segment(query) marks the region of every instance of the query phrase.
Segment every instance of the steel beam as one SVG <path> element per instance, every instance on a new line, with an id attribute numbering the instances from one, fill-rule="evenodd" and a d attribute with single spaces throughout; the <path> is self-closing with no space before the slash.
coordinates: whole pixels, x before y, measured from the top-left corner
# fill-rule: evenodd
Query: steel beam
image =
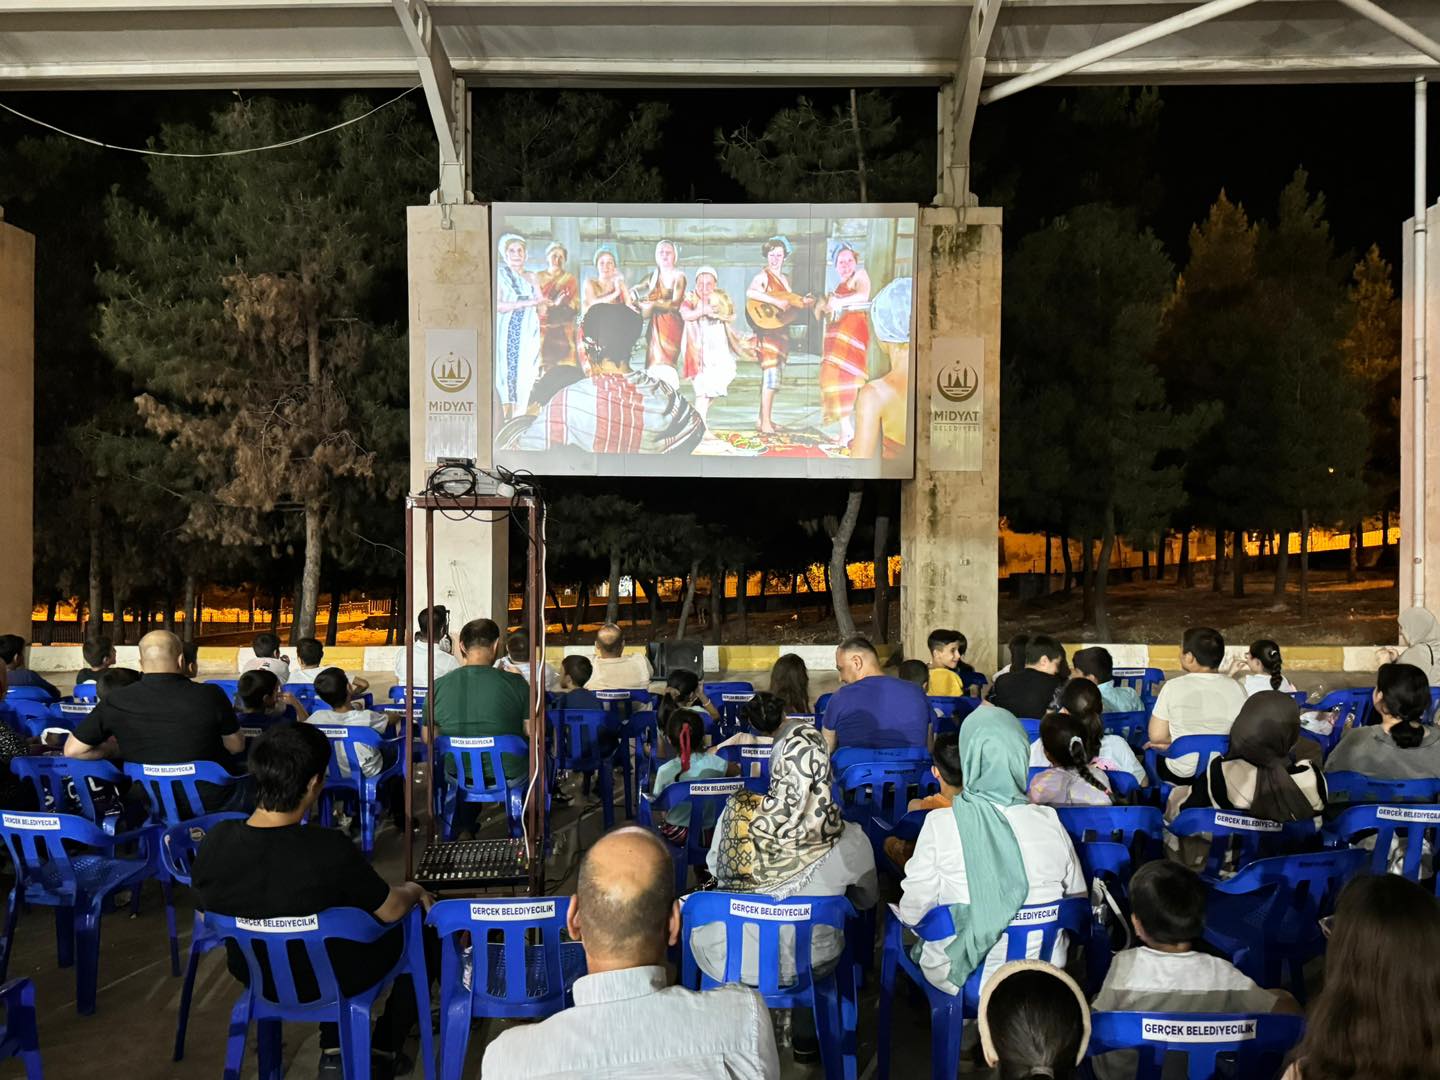
<path id="1" fill-rule="evenodd" d="M 431 200 L 444 206 L 474 201 L 468 189 L 469 98 L 463 79 L 457 76 L 436 31 L 432 15 L 425 0 L 392 0 L 392 5 L 415 55 L 419 74 L 439 146 L 439 185 Z"/>
<path id="2" fill-rule="evenodd" d="M 1399 18 L 1369 0 L 1338 0 L 1345 6 L 1370 20 L 1440 64 L 1440 43 L 1417 30 Z"/>
<path id="3" fill-rule="evenodd" d="M 969 13 L 961 55 L 949 91 L 941 95 L 942 108 L 940 142 L 941 186 L 937 201 L 942 205 L 973 205 L 976 201 L 970 189 L 971 161 L 971 141 L 986 68 L 988 51 L 1003 0 L 974 0 Z"/>

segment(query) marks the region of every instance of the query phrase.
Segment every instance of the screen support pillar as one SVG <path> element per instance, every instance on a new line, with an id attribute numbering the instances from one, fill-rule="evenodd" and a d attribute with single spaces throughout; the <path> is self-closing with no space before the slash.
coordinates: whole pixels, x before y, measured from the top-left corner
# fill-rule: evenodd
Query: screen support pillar
<path id="1" fill-rule="evenodd" d="M 0 376 L 6 388 L 6 423 L 0 426 L 0 458 L 7 466 L 0 481 L 0 503 L 6 510 L 0 517 L 0 543 L 7 555 L 0 563 L 0 624 L 29 638 L 32 604 L 34 413 L 34 357 L 35 237 L 0 220 L 0 328 Z"/>
<path id="2" fill-rule="evenodd" d="M 963 630 L 971 643 L 966 657 L 979 671 L 994 671 L 998 649 L 998 510 L 1002 214 L 998 208 L 939 208 L 923 208 L 917 228 L 918 265 L 915 284 L 915 478 L 902 483 L 901 534 L 901 633 L 905 655 L 922 655 L 927 634 L 937 626 Z"/>
<path id="3" fill-rule="evenodd" d="M 1418 217 L 1406 222 L 1403 273 L 1404 288 L 1401 343 L 1401 433 L 1399 607 L 1402 611 L 1421 600 L 1433 609 L 1440 594 L 1440 436 L 1440 395 L 1429 395 L 1425 367 L 1426 357 L 1432 370 L 1435 357 L 1440 356 L 1440 274 L 1426 273 L 1424 281 L 1424 298 L 1417 313 L 1418 296 L 1414 279 L 1417 239 L 1424 243 L 1425 262 L 1432 268 L 1440 264 L 1440 203 L 1427 209 L 1424 229 L 1416 229 Z M 1412 329 L 1420 329 L 1424 336 L 1423 343 L 1413 336 Z"/>

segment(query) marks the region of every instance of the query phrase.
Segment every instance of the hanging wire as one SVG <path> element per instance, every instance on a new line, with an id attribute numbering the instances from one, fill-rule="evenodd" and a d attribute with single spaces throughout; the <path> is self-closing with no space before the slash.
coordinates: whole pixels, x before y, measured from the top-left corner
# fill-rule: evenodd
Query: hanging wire
<path id="1" fill-rule="evenodd" d="M 102 148 L 155 157 L 198 159 L 230 157 L 287 148 L 330 133 L 360 122 L 393 104 L 421 87 L 417 85 L 409 88 L 392 98 L 358 116 L 320 130 L 275 143 L 256 147 L 210 152 L 173 152 L 111 144 L 66 130 L 22 112 L 0 101 L 1 109 L 29 122 L 75 140 Z"/>

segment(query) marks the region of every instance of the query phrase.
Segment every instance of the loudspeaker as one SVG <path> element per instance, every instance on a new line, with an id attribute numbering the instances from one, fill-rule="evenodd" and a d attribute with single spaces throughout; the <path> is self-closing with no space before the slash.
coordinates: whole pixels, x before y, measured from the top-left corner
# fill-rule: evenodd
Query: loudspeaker
<path id="1" fill-rule="evenodd" d="M 704 647 L 702 642 L 691 640 L 679 641 L 653 642 L 647 643 L 647 653 L 656 679 L 666 679 L 671 671 L 681 669 L 690 671 L 704 679 L 704 667 L 703 663 Z"/>

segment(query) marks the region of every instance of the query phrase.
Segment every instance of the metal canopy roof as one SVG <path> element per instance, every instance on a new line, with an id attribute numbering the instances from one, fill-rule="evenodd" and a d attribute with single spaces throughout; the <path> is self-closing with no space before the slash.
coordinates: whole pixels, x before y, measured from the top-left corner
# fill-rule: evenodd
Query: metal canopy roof
<path id="1" fill-rule="evenodd" d="M 723 0 L 644 0 L 637 2 L 549 0 L 428 0 L 440 42 L 455 72 L 472 85 L 565 85 L 939 83 L 954 77 L 975 0 Z M 251 88 L 408 85 L 416 81 L 416 54 L 388 0 L 0 0 L 0 84 L 9 89 Z M 1399 80 L 1436 70 L 1436 63 L 1335 0 L 1258 0 L 1253 6 L 1108 59 L 1066 77 L 1068 82 L 1238 82 Z M 1197 3 L 1144 0 L 1004 0 L 984 59 L 987 83 L 1021 74 L 1195 7 Z M 1432 38 L 1440 38 L 1440 0 L 1379 0 L 1385 9 Z"/>

